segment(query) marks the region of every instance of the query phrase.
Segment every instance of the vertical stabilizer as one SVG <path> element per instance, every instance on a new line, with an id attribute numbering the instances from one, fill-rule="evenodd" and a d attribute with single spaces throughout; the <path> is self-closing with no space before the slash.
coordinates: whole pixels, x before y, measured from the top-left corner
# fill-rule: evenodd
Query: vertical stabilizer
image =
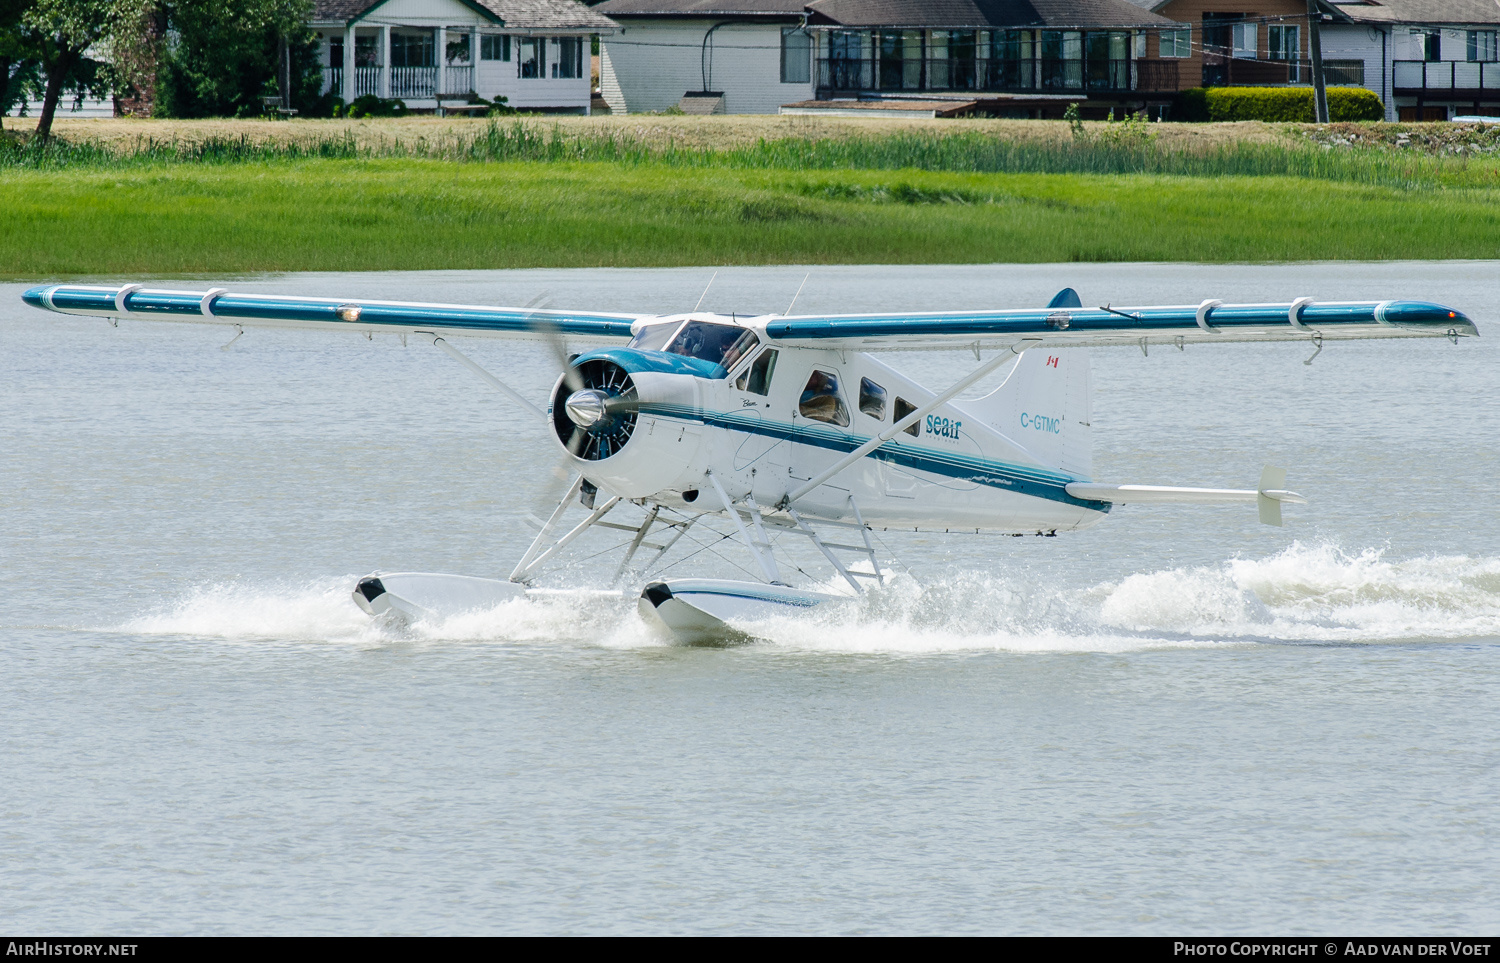
<path id="1" fill-rule="evenodd" d="M 1088 349 L 1076 348 L 1061 350 L 1039 347 L 1023 352 L 1004 383 L 988 396 L 961 404 L 964 409 L 984 421 L 1049 467 L 1058 468 L 1080 480 L 1090 480 L 1092 471 L 1090 359 Z"/>

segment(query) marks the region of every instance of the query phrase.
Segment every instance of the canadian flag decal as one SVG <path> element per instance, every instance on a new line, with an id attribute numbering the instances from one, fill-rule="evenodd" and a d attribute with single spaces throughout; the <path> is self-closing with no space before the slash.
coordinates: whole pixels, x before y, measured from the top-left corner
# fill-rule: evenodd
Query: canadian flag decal
<path id="1" fill-rule="evenodd" d="M 1057 368 L 1058 364 L 1059 358 L 1055 356 L 1049 356 L 1046 362 L 1046 366 Z"/>

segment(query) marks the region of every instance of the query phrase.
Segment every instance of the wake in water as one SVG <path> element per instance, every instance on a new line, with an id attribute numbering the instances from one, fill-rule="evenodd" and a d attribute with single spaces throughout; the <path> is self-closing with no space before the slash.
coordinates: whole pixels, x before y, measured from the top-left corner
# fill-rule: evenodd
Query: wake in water
<path id="1" fill-rule="evenodd" d="M 1150 648 L 1262 642 L 1385 642 L 1500 638 L 1500 559 L 1437 555 L 1390 562 L 1378 549 L 1351 554 L 1333 545 L 1293 545 L 1265 559 L 1232 559 L 1216 565 L 1135 574 L 1118 581 L 1068 589 L 1014 574 L 961 572 L 936 585 L 899 575 L 867 597 L 806 615 L 746 627 L 756 638 L 788 647 L 847 652 L 1034 651 L 1124 651 Z M 369 620 L 349 599 L 352 576 L 296 586 L 208 585 L 167 608 L 127 622 L 118 630 L 141 635 L 167 635 L 251 641 L 323 641 L 376 646 L 398 641 L 579 643 L 629 647 L 664 644 L 636 616 L 634 598 L 560 596 L 528 599 L 399 630 Z"/>

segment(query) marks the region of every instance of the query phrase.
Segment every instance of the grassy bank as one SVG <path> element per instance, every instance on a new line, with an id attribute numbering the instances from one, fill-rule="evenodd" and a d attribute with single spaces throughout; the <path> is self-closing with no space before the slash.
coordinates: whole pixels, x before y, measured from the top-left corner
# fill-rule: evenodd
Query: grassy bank
<path id="1" fill-rule="evenodd" d="M 1155 260 L 1222 261 L 1340 258 L 1500 257 L 1500 205 L 1490 189 L 1419 191 L 1388 187 L 1277 177 L 1191 177 L 1156 175 L 967 174 L 913 171 L 777 171 L 569 161 L 472 164 L 410 159 L 312 160 L 278 164 L 178 165 L 120 171 L 13 171 L 0 180 L 0 262 L 11 277 L 111 274 L 760 263 L 876 263 Z"/>
<path id="2" fill-rule="evenodd" d="M 482 124 L 432 129 L 434 135 L 377 140 L 331 131 L 320 137 L 258 140 L 215 135 L 198 139 L 65 142 L 0 150 L 0 274 L 11 277 L 140 274 L 225 274 L 257 271 L 773 263 L 897 263 L 1104 260 L 1260 261 L 1345 258 L 1486 258 L 1500 256 L 1500 160 L 1492 155 L 1349 149 L 1251 139 L 1165 145 L 1158 139 L 1055 136 L 1060 124 L 1032 136 L 1001 138 L 984 129 L 895 129 L 882 136 L 782 137 L 714 147 L 622 133 L 619 129 Z"/>

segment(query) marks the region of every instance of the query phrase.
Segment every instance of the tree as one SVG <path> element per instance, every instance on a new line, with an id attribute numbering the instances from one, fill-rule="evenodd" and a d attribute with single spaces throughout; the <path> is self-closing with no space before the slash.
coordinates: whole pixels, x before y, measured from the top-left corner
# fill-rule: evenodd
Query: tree
<path id="1" fill-rule="evenodd" d="M 0 126 L 3 126 L 3 117 L 33 87 L 37 66 L 30 56 L 31 52 L 23 26 L 23 18 L 34 0 L 0 0 Z"/>
<path id="2" fill-rule="evenodd" d="M 167 11 L 174 39 L 161 61 L 161 108 L 164 115 L 181 117 L 234 116 L 260 112 L 262 96 L 273 91 L 303 110 L 318 95 L 315 47 L 306 24 L 310 11 L 310 0 L 241 0 L 233 5 L 216 0 L 172 0 Z"/>
<path id="3" fill-rule="evenodd" d="M 44 141 L 49 139 L 58 101 L 65 88 L 94 81 L 94 72 L 86 69 L 84 53 L 107 35 L 116 13 L 114 0 L 34 0 L 23 19 L 31 46 L 46 80 L 42 109 L 35 136 Z"/>

